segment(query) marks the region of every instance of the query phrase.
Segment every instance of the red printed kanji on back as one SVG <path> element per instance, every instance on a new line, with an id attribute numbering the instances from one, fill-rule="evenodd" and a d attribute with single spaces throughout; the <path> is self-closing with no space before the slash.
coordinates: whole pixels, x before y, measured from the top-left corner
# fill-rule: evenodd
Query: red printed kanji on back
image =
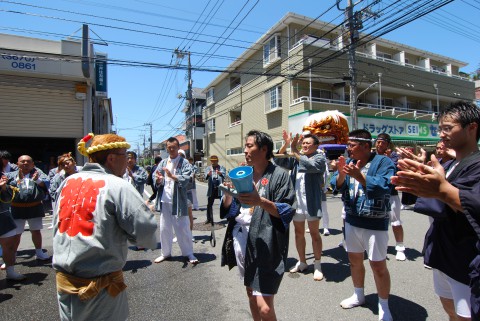
<path id="1" fill-rule="evenodd" d="M 81 178 L 69 179 L 61 192 L 60 200 L 59 221 L 58 227 L 60 233 L 66 233 L 72 237 L 80 233 L 84 236 L 90 236 L 93 234 L 94 222 L 92 221 L 93 217 L 93 213 L 95 209 L 100 188 L 105 187 L 105 181 L 101 180 L 92 180 L 91 178 L 84 180 Z"/>

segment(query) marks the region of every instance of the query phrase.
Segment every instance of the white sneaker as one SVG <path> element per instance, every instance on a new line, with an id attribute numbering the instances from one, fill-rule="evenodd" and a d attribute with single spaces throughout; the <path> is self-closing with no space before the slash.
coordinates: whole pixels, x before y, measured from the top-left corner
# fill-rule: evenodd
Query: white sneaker
<path id="1" fill-rule="evenodd" d="M 315 260 L 314 263 L 314 275 L 313 277 L 315 281 L 321 281 L 324 277 L 324 276 L 321 270 L 321 261 L 319 260 Z"/>
<path id="2" fill-rule="evenodd" d="M 49 255 L 42 251 L 40 255 L 37 254 L 36 257 L 37 260 L 46 261 L 46 260 L 50 260 L 51 257 Z"/>
<path id="3" fill-rule="evenodd" d="M 26 276 L 22 274 L 18 273 L 14 271 L 7 273 L 6 279 L 8 280 L 19 281 L 26 279 Z"/>
<path id="4" fill-rule="evenodd" d="M 340 304 L 342 308 L 347 309 L 348 309 L 363 305 L 365 302 L 365 298 L 358 298 L 355 294 L 350 297 L 346 299 L 343 300 Z"/>
<path id="5" fill-rule="evenodd" d="M 404 253 L 405 249 L 405 247 L 401 245 L 397 245 L 395 248 L 396 252 L 397 250 L 396 256 L 396 260 L 401 261 L 405 261 L 406 259 L 406 257 Z"/>
<path id="6" fill-rule="evenodd" d="M 308 268 L 308 264 L 303 262 L 298 261 L 295 265 L 294 267 L 289 270 L 290 273 L 294 273 L 301 272 L 307 269 Z"/>
<path id="7" fill-rule="evenodd" d="M 158 257 L 154 260 L 154 263 L 160 263 L 170 259 L 170 256 L 166 256 L 162 255 Z"/>
<path id="8" fill-rule="evenodd" d="M 324 236 L 329 236 L 330 234 L 329 230 L 327 229 L 329 228 L 324 228 L 323 233 Z"/>
<path id="9" fill-rule="evenodd" d="M 177 237 L 174 237 L 172 241 L 174 243 L 178 242 L 177 241 Z"/>
<path id="10" fill-rule="evenodd" d="M 397 251 L 396 256 L 396 260 L 399 261 L 405 261 L 406 259 L 406 257 L 403 251 Z"/>
<path id="11" fill-rule="evenodd" d="M 193 254 L 189 256 L 188 255 L 188 260 L 190 264 L 195 265 L 199 263 L 199 261 Z"/>

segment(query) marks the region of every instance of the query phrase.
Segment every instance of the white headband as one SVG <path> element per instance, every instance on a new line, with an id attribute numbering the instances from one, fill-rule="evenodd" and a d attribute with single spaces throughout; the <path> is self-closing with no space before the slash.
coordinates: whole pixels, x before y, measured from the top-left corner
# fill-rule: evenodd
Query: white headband
<path id="1" fill-rule="evenodd" d="M 371 142 L 371 139 L 364 138 L 358 137 L 348 137 L 349 140 L 354 140 L 358 141 Z"/>

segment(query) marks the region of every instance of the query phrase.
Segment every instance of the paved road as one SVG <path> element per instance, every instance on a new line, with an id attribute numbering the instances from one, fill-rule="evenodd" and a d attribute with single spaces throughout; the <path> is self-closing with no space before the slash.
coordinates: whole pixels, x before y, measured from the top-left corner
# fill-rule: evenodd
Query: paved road
<path id="1" fill-rule="evenodd" d="M 124 269 L 131 313 L 130 320 L 234 320 L 250 320 L 250 314 L 244 288 L 235 270 L 220 267 L 220 250 L 225 228 L 219 228 L 216 232 L 218 245 L 213 249 L 208 240 L 210 232 L 199 230 L 205 218 L 205 210 L 194 212 L 196 225 L 194 250 L 201 263 L 194 267 L 187 264 L 179 257 L 171 261 L 153 265 L 152 261 L 161 251 L 129 251 L 129 259 Z M 332 235 L 323 238 L 324 247 L 322 268 L 326 279 L 320 282 L 313 281 L 313 258 L 311 246 L 307 245 L 310 268 L 307 274 L 292 274 L 286 273 L 278 294 L 275 299 L 278 320 L 378 320 L 377 298 L 371 272 L 367 265 L 366 289 L 367 301 L 366 306 L 344 311 L 339 305 L 341 300 L 351 295 L 353 291 L 346 252 L 337 245 L 341 239 L 340 198 L 328 198 Z M 408 260 L 404 262 L 396 262 L 393 235 L 390 231 L 390 242 L 388 264 L 392 278 L 391 310 L 396 321 L 444 320 L 446 317 L 432 289 L 431 271 L 424 268 L 421 253 L 424 234 L 428 227 L 428 218 L 410 211 L 402 211 Z M 58 320 L 54 275 L 49 263 L 42 263 L 35 260 L 29 233 L 25 231 L 18 255 L 18 271 L 29 276 L 27 281 L 14 284 L 4 281 L 4 271 L 0 275 L 0 320 Z M 297 257 L 292 230 L 290 237 L 289 265 L 294 265 Z M 201 207 L 206 207 L 205 186 L 199 183 L 197 190 Z M 45 229 L 44 234 L 44 248 L 52 252 L 51 230 Z M 52 218 L 48 217 L 44 220 L 47 228 Z M 174 255 L 180 253 L 178 246 L 174 246 Z M 218 220 L 218 209 L 214 214 Z"/>

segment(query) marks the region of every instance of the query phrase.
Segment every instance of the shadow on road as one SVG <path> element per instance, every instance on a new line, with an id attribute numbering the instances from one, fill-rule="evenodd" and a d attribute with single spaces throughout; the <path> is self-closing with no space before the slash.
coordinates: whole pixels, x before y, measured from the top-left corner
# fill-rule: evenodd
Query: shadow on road
<path id="1" fill-rule="evenodd" d="M 198 260 L 199 260 L 200 264 L 205 263 L 211 262 L 217 259 L 217 257 L 215 254 L 209 253 L 194 253 Z"/>
<path id="2" fill-rule="evenodd" d="M 126 271 L 131 271 L 132 275 L 134 273 L 137 273 L 139 269 L 145 269 L 153 264 L 152 263 L 150 260 L 129 260 L 129 262 L 128 260 L 123 268 L 123 271 L 128 272 Z"/>
<path id="3" fill-rule="evenodd" d="M 398 296 L 394 295 L 389 295 L 389 306 L 394 320 L 399 321 L 425 321 L 428 316 L 426 309 L 420 305 L 416 303 Z M 364 308 L 370 309 L 374 314 L 378 315 L 378 294 L 370 294 L 365 297 L 366 301 Z"/>
<path id="4" fill-rule="evenodd" d="M 23 273 L 26 277 L 26 279 L 21 281 L 15 281 L 7 280 L 5 279 L 0 281 L 0 290 L 4 290 L 10 288 L 10 289 L 21 290 L 22 287 L 25 287 L 29 285 L 34 285 L 39 286 L 44 285 L 44 280 L 48 277 L 49 273 Z M 0 294 L 3 295 L 7 295 L 5 294 Z"/>
<path id="5" fill-rule="evenodd" d="M 13 298 L 13 295 L 9 294 L 4 294 L 0 293 L 0 303 L 5 302 L 3 301 L 7 301 Z"/>

